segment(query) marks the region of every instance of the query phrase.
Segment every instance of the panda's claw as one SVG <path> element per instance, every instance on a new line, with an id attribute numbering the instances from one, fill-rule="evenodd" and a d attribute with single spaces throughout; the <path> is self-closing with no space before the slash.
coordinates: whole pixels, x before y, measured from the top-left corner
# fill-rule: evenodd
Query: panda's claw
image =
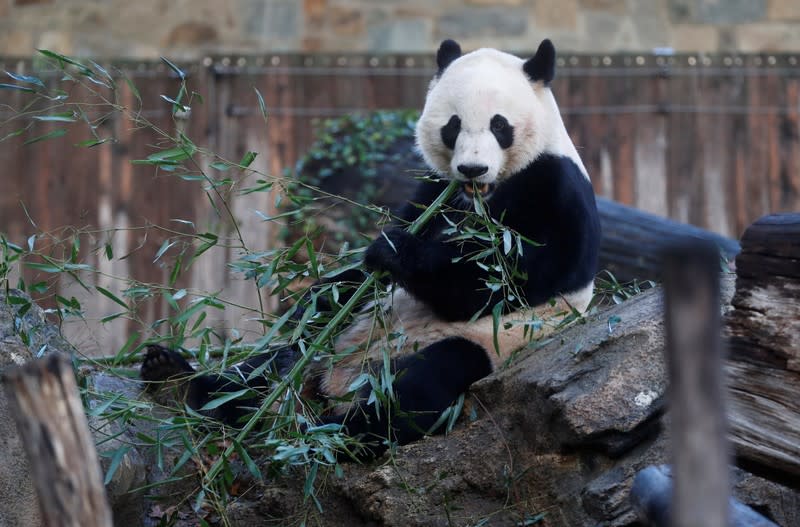
<path id="1" fill-rule="evenodd" d="M 409 243 L 408 242 L 412 235 L 403 230 L 397 229 L 392 229 L 382 233 L 367 249 L 365 253 L 364 262 L 367 269 L 378 271 L 387 271 L 393 274 L 401 272 L 403 268 L 401 258 L 401 254 L 406 254 Z"/>
<path id="2" fill-rule="evenodd" d="M 140 375 L 142 380 L 152 383 L 160 383 L 169 380 L 173 380 L 185 376 L 194 372 L 194 368 L 178 353 L 162 346 L 156 345 L 148 345 L 140 370 Z"/>

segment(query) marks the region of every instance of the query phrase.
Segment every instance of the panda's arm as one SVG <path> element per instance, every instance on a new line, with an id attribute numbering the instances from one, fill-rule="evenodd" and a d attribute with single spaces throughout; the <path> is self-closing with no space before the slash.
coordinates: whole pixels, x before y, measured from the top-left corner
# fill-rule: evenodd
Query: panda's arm
<path id="1" fill-rule="evenodd" d="M 440 317 L 446 320 L 468 320 L 477 313 L 487 314 L 496 303 L 502 299 L 502 292 L 489 290 L 486 283 L 490 275 L 475 262 L 463 256 L 473 254 L 478 246 L 466 250 L 463 245 L 413 235 L 402 229 L 385 230 L 370 246 L 365 254 L 365 266 L 370 269 L 389 272 L 393 281 L 408 291 L 416 298 L 424 302 Z"/>
<path id="2" fill-rule="evenodd" d="M 560 156 L 543 156 L 529 168 L 535 172 L 519 179 L 514 190 L 517 195 L 539 197 L 527 208 L 509 207 L 505 221 L 510 227 L 532 240 L 543 244 L 535 247 L 527 245 L 517 267 L 528 276 L 523 288 L 526 303 L 531 306 L 540 304 L 559 294 L 572 292 L 583 288 L 593 280 L 597 270 L 600 238 L 600 223 L 592 186 L 572 160 Z"/>
<path id="3" fill-rule="evenodd" d="M 491 204 L 495 212 L 509 228 L 542 245 L 536 246 L 526 244 L 523 253 L 516 261 L 515 285 L 528 305 L 538 305 L 559 294 L 575 291 L 588 284 L 594 278 L 600 236 L 598 218 L 591 185 L 571 160 L 556 156 L 545 156 L 499 188 Z M 391 229 L 380 235 L 366 251 L 365 264 L 370 268 L 388 271 L 396 282 L 426 304 L 445 320 L 466 320 L 477 314 L 486 315 L 504 298 L 507 291 L 500 289 L 493 291 L 487 286 L 491 274 L 466 257 L 483 248 L 476 244 L 471 247 L 445 242 L 435 237 L 415 236 L 398 229 Z"/>
<path id="4" fill-rule="evenodd" d="M 443 180 L 423 179 L 417 183 L 413 197 L 398 211 L 397 218 L 394 225 L 399 227 L 407 225 L 415 221 L 430 204 L 447 188 L 448 182 Z"/>

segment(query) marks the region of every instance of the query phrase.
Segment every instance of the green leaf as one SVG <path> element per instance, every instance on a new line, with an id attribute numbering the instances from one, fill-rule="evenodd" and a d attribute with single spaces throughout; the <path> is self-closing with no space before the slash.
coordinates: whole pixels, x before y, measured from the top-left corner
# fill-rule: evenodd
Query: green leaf
<path id="1" fill-rule="evenodd" d="M 177 241 L 174 241 L 168 238 L 164 241 L 154 257 L 153 263 L 159 260 L 168 249 L 177 243 Z"/>
<path id="2" fill-rule="evenodd" d="M 128 86 L 132 93 L 139 103 L 140 106 L 142 102 L 141 96 L 137 88 L 133 83 L 129 77 L 125 76 L 124 78 L 126 82 L 127 86 Z"/>
<path id="3" fill-rule="evenodd" d="M 0 143 L 1 143 L 8 139 L 22 135 L 28 128 L 29 127 L 25 127 L 18 130 L 11 132 L 0 138 Z"/>
<path id="4" fill-rule="evenodd" d="M 45 84 L 38 78 L 36 77 L 13 73 L 6 70 L 6 74 L 13 79 L 17 81 L 36 85 L 42 88 L 45 88 Z"/>
<path id="5" fill-rule="evenodd" d="M 259 480 L 263 480 L 263 477 L 258 467 L 242 445 L 239 441 L 234 441 L 234 445 L 238 454 L 246 466 L 253 477 Z"/>
<path id="6" fill-rule="evenodd" d="M 239 164 L 242 168 L 246 168 L 250 166 L 255 159 L 257 155 L 257 153 L 256 152 L 248 151 L 243 157 Z"/>
<path id="7" fill-rule="evenodd" d="M 25 265 L 29 268 L 40 271 L 50 273 L 59 273 L 63 271 L 63 268 L 50 263 L 25 262 Z"/>
<path id="8" fill-rule="evenodd" d="M 127 304 L 111 292 L 103 287 L 97 286 L 96 285 L 95 289 L 102 294 L 122 307 L 128 309 Z"/>
<path id="9" fill-rule="evenodd" d="M 111 462 L 105 476 L 104 485 L 108 485 L 111 481 L 115 473 L 119 467 L 126 453 L 131 449 L 131 445 L 126 445 L 114 451 Z"/>
<path id="10" fill-rule="evenodd" d="M 32 138 L 25 141 L 23 145 L 28 145 L 33 144 L 40 141 L 52 139 L 64 136 L 68 131 L 65 129 L 56 129 L 43 135 Z"/>
<path id="11" fill-rule="evenodd" d="M 505 255 L 509 254 L 512 248 L 512 236 L 511 231 L 505 230 L 503 234 L 503 251 Z"/>
<path id="12" fill-rule="evenodd" d="M 268 115 L 266 105 L 263 97 L 259 90 L 254 86 L 254 90 L 256 94 L 260 110 L 265 123 L 268 121 Z"/>
<path id="13" fill-rule="evenodd" d="M 161 93 L 160 97 L 167 102 L 171 104 L 178 110 L 186 112 L 190 110 L 190 107 L 185 105 L 181 103 L 177 100 Z"/>
<path id="14" fill-rule="evenodd" d="M 30 93 L 35 93 L 37 92 L 33 89 L 28 87 L 11 84 L 4 83 L 0 83 L 0 89 L 8 89 L 17 90 Z"/>
<path id="15" fill-rule="evenodd" d="M 77 61 L 66 56 L 47 50 L 38 49 L 38 52 L 43 55 L 49 58 L 56 60 L 63 67 L 64 63 L 70 64 L 84 70 L 88 69 L 84 65 Z"/>
<path id="16" fill-rule="evenodd" d="M 75 144 L 74 146 L 78 147 L 91 148 L 105 143 L 111 140 L 108 137 L 103 139 L 89 139 Z"/>
<path id="17" fill-rule="evenodd" d="M 500 349 L 498 337 L 499 323 L 501 315 L 502 315 L 503 301 L 501 301 L 494 305 L 492 310 L 493 328 L 493 343 L 495 351 L 499 356 L 500 353 Z"/>
<path id="18" fill-rule="evenodd" d="M 215 161 L 217 162 L 212 162 L 209 166 L 214 169 L 216 170 L 223 171 L 223 172 L 229 170 L 233 165 L 230 163 L 226 161 Z"/>
<path id="19" fill-rule="evenodd" d="M 74 112 L 63 112 L 63 113 L 48 115 L 37 115 L 32 117 L 33 120 L 48 122 L 73 122 L 77 121 Z"/>
<path id="20" fill-rule="evenodd" d="M 197 410 L 201 412 L 215 409 L 224 404 L 231 401 L 236 399 L 250 392 L 250 389 L 244 389 L 234 392 L 228 393 L 212 400 L 207 403 Z"/>
<path id="21" fill-rule="evenodd" d="M 172 62 L 163 56 L 159 58 L 182 80 L 186 80 L 186 74 L 176 65 Z"/>

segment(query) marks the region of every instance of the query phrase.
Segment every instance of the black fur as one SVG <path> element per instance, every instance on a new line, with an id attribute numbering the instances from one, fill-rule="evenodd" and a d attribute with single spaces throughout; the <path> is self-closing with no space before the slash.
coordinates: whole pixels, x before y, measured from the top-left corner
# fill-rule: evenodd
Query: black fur
<path id="1" fill-rule="evenodd" d="M 449 406 L 476 381 L 490 374 L 493 368 L 486 352 L 481 346 L 461 337 L 451 337 L 437 342 L 413 354 L 396 361 L 393 368 L 397 376 L 393 384 L 395 399 L 389 408 L 382 404 L 380 414 L 374 405 L 361 404 L 349 411 L 347 415 L 327 417 L 322 420 L 327 423 L 338 423 L 344 426 L 348 435 L 360 438 L 367 448 L 368 457 L 376 457 L 387 449 L 387 438 L 402 445 L 418 440 L 426 434 L 435 432 L 432 428 L 443 411 Z"/>
<path id="2" fill-rule="evenodd" d="M 437 52 L 437 63 L 438 69 L 437 76 L 440 76 L 449 64 L 461 56 L 462 52 L 460 45 L 453 40 L 447 39 L 442 42 Z"/>
<path id="3" fill-rule="evenodd" d="M 516 263 L 518 270 L 525 274 L 517 282 L 525 296 L 522 300 L 528 305 L 540 304 L 557 295 L 580 289 L 592 280 L 596 271 L 599 247 L 600 226 L 592 187 L 574 162 L 565 157 L 544 154 L 525 169 L 498 185 L 486 202 L 490 215 L 526 238 L 543 246 L 535 246 L 525 243 L 523 256 Z M 467 258 L 453 260 L 477 252 L 485 248 L 475 242 L 464 244 L 448 242 L 441 233 L 450 226 L 443 216 L 439 214 L 415 237 L 399 227 L 389 229 L 368 248 L 365 255 L 365 264 L 368 268 L 388 271 L 396 282 L 434 310 L 437 316 L 449 321 L 468 320 L 477 313 L 488 314 L 496 303 L 503 299 L 503 290 L 493 292 L 485 286 L 489 273 Z M 412 203 L 428 205 L 439 195 L 447 182 L 422 181 Z M 412 221 L 422 212 L 418 206 L 409 206 L 400 213 L 404 221 Z M 456 208 L 472 205 L 457 195 L 449 204 Z M 457 220 L 454 214 L 449 214 L 451 220 Z"/>
<path id="4" fill-rule="evenodd" d="M 534 57 L 524 63 L 523 69 L 532 81 L 542 81 L 546 86 L 553 80 L 555 73 L 555 49 L 552 43 L 549 39 L 545 39 L 540 44 Z"/>
<path id="5" fill-rule="evenodd" d="M 440 133 L 443 144 L 448 148 L 452 150 L 455 148 L 456 141 L 461 129 L 461 121 L 459 117 L 455 115 L 452 115 L 447 124 L 441 128 Z"/>
<path id="6" fill-rule="evenodd" d="M 490 130 L 498 142 L 499 146 L 503 149 L 509 148 L 514 143 L 514 129 L 505 117 L 499 114 L 495 114 L 490 121 Z"/>
<path id="7" fill-rule="evenodd" d="M 248 388 L 252 390 L 252 394 L 235 399 L 203 413 L 212 418 L 234 425 L 258 408 L 260 400 L 271 385 L 268 374 L 281 375 L 287 373 L 300 357 L 299 351 L 289 346 L 280 347 L 267 353 L 259 354 L 240 364 L 227 370 L 221 375 L 202 374 L 198 375 L 193 367 L 177 352 L 158 345 L 148 345 L 140 372 L 142 379 L 150 383 L 147 388 L 154 388 L 167 381 L 175 381 L 179 390 L 178 396 L 192 409 L 199 410 L 209 402 L 220 395 Z M 259 373 L 252 375 L 258 369 Z"/>
<path id="8" fill-rule="evenodd" d="M 539 304 L 560 293 L 570 292 L 586 285 L 594 277 L 599 245 L 599 223 L 592 188 L 573 161 L 564 157 L 544 155 L 518 174 L 498 185 L 485 204 L 492 216 L 529 239 L 545 245 L 535 247 L 527 244 L 517 266 L 526 276 L 519 283 L 528 305 Z M 459 337 L 452 337 L 435 343 L 416 353 L 398 359 L 393 363 L 395 400 L 391 414 L 362 403 L 346 414 L 323 417 L 323 422 L 342 424 L 350 435 L 362 437 L 368 444 L 367 455 L 377 455 L 386 448 L 386 439 L 404 444 L 418 439 L 432 427 L 441 412 L 474 382 L 490 373 L 492 368 L 486 351 L 479 345 Z M 366 251 L 365 267 L 388 271 L 391 278 L 428 305 L 443 320 L 467 320 L 477 313 L 487 314 L 501 297 L 484 286 L 488 274 L 472 261 L 452 259 L 483 249 L 479 244 L 467 245 L 447 241 L 442 232 L 449 226 L 441 214 L 433 218 L 417 237 L 397 227 L 385 232 L 392 244 L 380 235 Z M 229 402 L 205 413 L 235 426 L 258 406 L 260 398 L 270 387 L 270 374 L 280 376 L 288 371 L 301 355 L 295 348 L 285 347 L 256 356 L 220 375 L 199 375 L 178 353 L 159 346 L 149 346 L 140 373 L 145 381 L 177 380 L 183 388 L 186 404 L 197 410 L 220 394 L 251 387 L 252 395 Z M 423 180 L 412 203 L 428 205 L 441 193 L 447 182 Z M 355 268 L 331 279 L 359 283 L 366 274 Z M 420 207 L 409 204 L 399 213 L 404 222 L 413 221 L 421 212 Z M 448 206 L 465 208 L 469 202 L 456 195 Z M 316 310 L 338 309 L 320 298 Z M 458 221 L 459 211 L 450 211 L 448 217 Z M 302 300 L 295 316 L 306 309 Z M 252 375 L 259 368 L 262 374 Z"/>

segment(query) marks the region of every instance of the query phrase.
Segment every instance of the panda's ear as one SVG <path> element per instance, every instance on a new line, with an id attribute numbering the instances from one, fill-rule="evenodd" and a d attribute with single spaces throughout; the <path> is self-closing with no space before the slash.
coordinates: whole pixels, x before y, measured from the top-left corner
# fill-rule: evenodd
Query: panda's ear
<path id="1" fill-rule="evenodd" d="M 439 75 L 455 60 L 461 56 L 462 52 L 460 45 L 453 40 L 447 39 L 442 42 L 437 53 L 437 60 L 438 70 L 437 75 Z"/>
<path id="2" fill-rule="evenodd" d="M 543 81 L 545 85 L 549 84 L 554 77 L 555 69 L 555 49 L 552 43 L 549 39 L 545 39 L 540 44 L 535 55 L 530 59 L 524 63 L 523 69 L 532 81 Z"/>

